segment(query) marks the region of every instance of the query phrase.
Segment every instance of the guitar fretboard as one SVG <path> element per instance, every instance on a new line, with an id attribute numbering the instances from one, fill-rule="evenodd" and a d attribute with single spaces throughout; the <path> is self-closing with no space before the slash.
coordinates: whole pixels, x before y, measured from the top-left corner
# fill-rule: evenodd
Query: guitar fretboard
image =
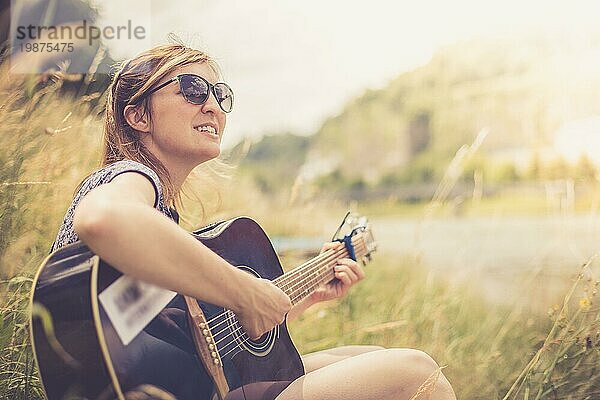
<path id="1" fill-rule="evenodd" d="M 321 286 L 334 279 L 334 267 L 339 259 L 349 257 L 349 254 L 345 246 L 339 250 L 328 250 L 320 254 L 316 257 L 285 273 L 272 282 L 285 292 L 290 298 L 294 305 L 300 302 Z M 352 237 L 352 242 L 356 259 L 359 260 L 369 253 L 365 241 L 364 232 L 360 232 Z"/>

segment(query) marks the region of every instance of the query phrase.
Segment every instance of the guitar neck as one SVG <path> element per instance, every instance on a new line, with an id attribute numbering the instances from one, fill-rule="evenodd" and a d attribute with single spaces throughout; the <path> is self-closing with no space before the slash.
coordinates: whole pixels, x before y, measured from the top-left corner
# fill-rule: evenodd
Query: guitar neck
<path id="1" fill-rule="evenodd" d="M 348 258 L 349 254 L 345 246 L 339 250 L 328 250 L 320 254 L 316 257 L 285 273 L 272 282 L 288 295 L 294 305 L 300 302 L 316 290 L 316 289 L 334 279 L 334 267 L 339 259 L 344 258 Z M 356 259 L 358 260 L 367 254 L 367 250 L 362 232 L 352 236 L 352 242 Z"/>

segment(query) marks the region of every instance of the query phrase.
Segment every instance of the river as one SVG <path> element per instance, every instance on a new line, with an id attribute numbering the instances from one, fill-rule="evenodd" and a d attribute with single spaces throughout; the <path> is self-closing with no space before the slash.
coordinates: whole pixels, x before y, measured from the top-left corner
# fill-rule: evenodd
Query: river
<path id="1" fill-rule="evenodd" d="M 582 265 L 600 250 L 600 214 L 555 216 L 508 216 L 435 218 L 427 220 L 412 218 L 391 217 L 374 219 L 372 222 L 380 253 L 388 257 L 401 257 L 409 255 L 420 260 L 419 265 L 452 282 L 470 285 L 492 301 L 504 303 L 534 300 L 544 307 L 559 300 L 572 282 L 567 278 L 576 275 Z"/>

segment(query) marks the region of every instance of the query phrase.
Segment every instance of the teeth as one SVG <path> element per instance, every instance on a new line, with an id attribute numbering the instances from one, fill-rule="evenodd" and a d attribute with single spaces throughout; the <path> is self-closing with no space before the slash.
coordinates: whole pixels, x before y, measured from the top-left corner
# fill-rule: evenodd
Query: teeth
<path id="1" fill-rule="evenodd" d="M 210 126 L 199 126 L 195 128 L 195 129 L 201 132 L 203 131 L 208 132 L 214 135 L 216 134 L 216 131 L 214 127 Z"/>

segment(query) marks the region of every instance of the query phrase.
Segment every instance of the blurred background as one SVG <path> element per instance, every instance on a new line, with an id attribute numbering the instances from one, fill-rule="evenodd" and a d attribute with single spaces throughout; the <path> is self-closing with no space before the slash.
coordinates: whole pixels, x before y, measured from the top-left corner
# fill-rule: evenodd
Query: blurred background
<path id="1" fill-rule="evenodd" d="M 0 3 L 2 61 L 0 75 L 0 269 L 2 309 L 0 392 L 7 398 L 43 397 L 27 341 L 27 301 L 33 275 L 50 248 L 77 183 L 99 164 L 103 102 L 115 65 L 154 45 L 164 43 L 169 32 L 216 57 L 236 95 L 235 111 L 229 115 L 221 156 L 232 167 L 226 179 L 206 172 L 201 205 L 193 198 L 186 199 L 183 226 L 190 231 L 207 223 L 242 214 L 254 217 L 269 233 L 286 269 L 313 255 L 333 233 L 347 209 L 369 216 L 379 246 L 375 262 L 366 267 L 369 278 L 341 302 L 313 307 L 291 330 L 302 353 L 342 344 L 370 343 L 422 349 L 435 356 L 461 399 L 553 398 L 600 398 L 600 320 L 597 293 L 599 281 L 596 257 L 600 241 L 600 29 L 597 24 L 598 6 L 593 1 L 373 1 L 357 4 L 340 1 L 132 1 L 26 0 Z M 16 25 L 77 26 L 83 19 L 100 26 L 136 25 L 145 28 L 144 40 L 74 40 L 75 50 L 63 57 L 24 51 L 10 36 Z"/>

